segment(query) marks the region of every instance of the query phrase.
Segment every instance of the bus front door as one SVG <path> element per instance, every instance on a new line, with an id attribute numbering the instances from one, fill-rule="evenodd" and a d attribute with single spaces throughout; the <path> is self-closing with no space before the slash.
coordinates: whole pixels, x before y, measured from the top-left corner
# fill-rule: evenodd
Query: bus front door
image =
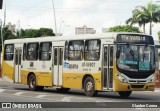
<path id="1" fill-rule="evenodd" d="M 104 45 L 103 48 L 103 64 L 102 62 L 103 66 L 103 70 L 102 74 L 103 76 L 102 75 L 103 81 L 103 89 L 111 90 L 113 87 L 113 58 L 114 46 L 112 45 Z"/>
<path id="2" fill-rule="evenodd" d="M 53 56 L 54 54 L 53 59 L 54 57 L 53 62 L 53 69 L 52 67 L 53 71 L 52 75 L 54 76 L 52 76 L 53 78 L 52 77 L 53 83 L 53 85 L 60 86 L 62 86 L 62 70 L 63 56 L 63 47 L 53 47 Z"/>
<path id="3" fill-rule="evenodd" d="M 21 57 L 22 53 L 22 48 L 16 48 L 15 51 L 15 57 L 14 61 L 15 59 L 14 63 L 15 67 L 14 72 L 14 82 L 16 83 L 20 83 L 21 81 L 21 59 L 22 55 Z"/>

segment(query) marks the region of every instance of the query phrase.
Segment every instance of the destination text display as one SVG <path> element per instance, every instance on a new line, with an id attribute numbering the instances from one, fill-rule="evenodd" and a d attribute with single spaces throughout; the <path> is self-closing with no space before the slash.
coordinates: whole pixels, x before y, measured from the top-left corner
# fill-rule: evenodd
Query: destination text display
<path id="1" fill-rule="evenodd" d="M 127 43 L 125 42 L 130 43 L 145 44 L 150 44 L 154 45 L 154 42 L 152 37 L 150 36 L 143 35 L 133 34 L 119 34 L 117 37 L 117 43 Z"/>

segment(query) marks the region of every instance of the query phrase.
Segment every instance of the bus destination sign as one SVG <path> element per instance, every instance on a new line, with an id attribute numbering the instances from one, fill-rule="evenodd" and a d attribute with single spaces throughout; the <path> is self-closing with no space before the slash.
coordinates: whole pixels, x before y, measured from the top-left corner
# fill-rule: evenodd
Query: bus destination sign
<path id="1" fill-rule="evenodd" d="M 134 34 L 119 34 L 117 37 L 117 42 L 120 43 L 128 42 L 130 43 L 134 43 L 145 44 L 143 43 L 147 44 L 145 43 L 150 44 L 154 44 L 153 39 L 149 36 Z"/>

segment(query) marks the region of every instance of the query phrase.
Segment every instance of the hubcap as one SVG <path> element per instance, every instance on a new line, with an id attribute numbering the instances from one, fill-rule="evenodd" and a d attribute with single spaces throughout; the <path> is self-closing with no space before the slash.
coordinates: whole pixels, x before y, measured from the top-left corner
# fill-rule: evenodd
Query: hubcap
<path id="1" fill-rule="evenodd" d="M 31 79 L 30 86 L 33 88 L 34 87 L 35 83 L 34 79 Z"/>
<path id="2" fill-rule="evenodd" d="M 88 92 L 92 91 L 93 87 L 93 85 L 91 81 L 89 81 L 88 83 L 87 81 L 86 88 L 86 89 Z"/>

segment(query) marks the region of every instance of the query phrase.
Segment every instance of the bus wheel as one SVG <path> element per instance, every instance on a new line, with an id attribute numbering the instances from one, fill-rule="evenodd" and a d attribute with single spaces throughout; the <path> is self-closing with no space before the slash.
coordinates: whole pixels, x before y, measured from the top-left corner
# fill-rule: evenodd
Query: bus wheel
<path id="1" fill-rule="evenodd" d="M 118 92 L 121 97 L 129 97 L 131 95 L 132 91 L 120 91 Z"/>
<path id="2" fill-rule="evenodd" d="M 92 77 L 87 77 L 84 82 L 84 92 L 86 96 L 95 96 L 97 93 L 96 89 L 95 91 L 95 86 L 94 81 Z"/>
<path id="3" fill-rule="evenodd" d="M 36 78 L 33 74 L 29 76 L 29 83 L 28 81 L 29 88 L 32 92 L 33 91 L 37 90 L 36 82 Z"/>
<path id="4" fill-rule="evenodd" d="M 70 89 L 71 88 L 56 88 L 56 90 L 60 93 L 68 93 Z"/>

